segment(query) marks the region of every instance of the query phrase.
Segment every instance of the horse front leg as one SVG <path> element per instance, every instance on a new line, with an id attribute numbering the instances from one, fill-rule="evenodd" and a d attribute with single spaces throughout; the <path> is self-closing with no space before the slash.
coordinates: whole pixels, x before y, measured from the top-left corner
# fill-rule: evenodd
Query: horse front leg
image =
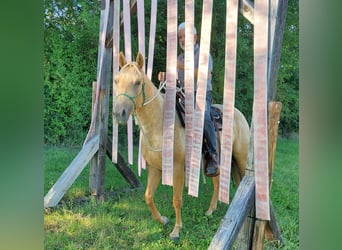
<path id="1" fill-rule="evenodd" d="M 179 234 L 182 227 L 181 209 L 182 205 L 182 198 L 184 186 L 184 170 L 185 169 L 180 166 L 178 168 L 175 164 L 174 168 L 173 183 L 173 205 L 175 210 L 176 222 L 173 230 L 170 234 L 170 238 L 175 241 L 179 239 Z"/>
<path id="2" fill-rule="evenodd" d="M 217 209 L 217 205 L 219 192 L 219 176 L 216 176 L 211 178 L 213 182 L 213 192 L 209 208 L 206 212 L 205 215 L 209 216 L 210 215 Z"/>
<path id="3" fill-rule="evenodd" d="M 166 217 L 161 215 L 157 209 L 154 202 L 154 195 L 155 191 L 159 184 L 161 177 L 161 171 L 157 169 L 152 167 L 148 167 L 148 174 L 147 185 L 145 193 L 145 201 L 151 213 L 153 218 L 160 223 L 164 225 L 168 223 L 169 219 Z"/>

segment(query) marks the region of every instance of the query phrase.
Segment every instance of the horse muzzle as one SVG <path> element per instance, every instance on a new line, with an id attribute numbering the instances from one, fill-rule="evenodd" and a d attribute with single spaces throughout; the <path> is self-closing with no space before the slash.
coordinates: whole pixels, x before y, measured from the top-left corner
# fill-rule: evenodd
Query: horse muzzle
<path id="1" fill-rule="evenodd" d="M 121 102 L 118 101 L 114 104 L 113 109 L 113 116 L 117 123 L 120 124 L 126 124 L 133 110 L 133 106 L 128 100 L 128 102 L 125 100 Z"/>

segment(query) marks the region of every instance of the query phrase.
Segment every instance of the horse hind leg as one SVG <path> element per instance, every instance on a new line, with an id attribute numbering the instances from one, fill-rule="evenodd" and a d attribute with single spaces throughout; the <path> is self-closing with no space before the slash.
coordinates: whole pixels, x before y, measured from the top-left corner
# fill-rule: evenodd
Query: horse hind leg
<path id="1" fill-rule="evenodd" d="M 149 167 L 148 170 L 148 174 L 147 185 L 145 193 L 145 201 L 151 213 L 153 218 L 160 223 L 164 225 L 168 223 L 169 219 L 166 217 L 161 215 L 157 209 L 154 202 L 154 195 L 155 191 L 159 184 L 161 177 L 161 171 L 155 168 Z"/>
<path id="2" fill-rule="evenodd" d="M 217 205 L 219 192 L 219 181 L 220 176 L 217 176 L 212 178 L 213 184 L 213 192 L 212 197 L 209 208 L 206 212 L 205 215 L 209 216 L 217 209 Z M 244 169 L 240 169 L 239 165 L 235 159 L 233 157 L 232 162 L 232 175 L 235 185 L 238 186 L 241 181 L 244 174 Z M 242 161 L 241 164 L 243 164 Z"/>
<path id="3" fill-rule="evenodd" d="M 240 183 L 245 173 L 245 169 L 240 166 L 244 163 L 237 164 L 239 163 L 237 162 L 234 157 L 232 160 L 232 175 L 234 182 L 234 183 L 237 187 Z"/>
<path id="4" fill-rule="evenodd" d="M 215 176 L 217 177 L 212 177 L 213 185 L 213 192 L 209 208 L 206 212 L 205 215 L 209 216 L 217 209 L 217 205 L 219 192 L 219 176 Z"/>
<path id="5" fill-rule="evenodd" d="M 184 169 L 178 166 L 174 166 L 174 171 L 173 182 L 174 180 L 173 187 L 173 204 L 175 211 L 176 220 L 175 225 L 173 230 L 170 234 L 170 238 L 175 241 L 179 239 L 179 234 L 182 227 L 181 209 L 182 205 L 182 198 L 184 186 Z"/>

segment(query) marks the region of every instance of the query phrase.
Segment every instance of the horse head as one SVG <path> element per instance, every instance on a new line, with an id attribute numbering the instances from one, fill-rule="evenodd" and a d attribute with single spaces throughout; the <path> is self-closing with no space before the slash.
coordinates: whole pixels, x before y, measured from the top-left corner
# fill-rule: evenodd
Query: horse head
<path id="1" fill-rule="evenodd" d="M 135 62 L 127 63 L 124 55 L 121 51 L 119 57 L 119 61 L 120 71 L 114 78 L 116 94 L 115 102 L 113 108 L 113 114 L 115 118 L 118 123 L 126 123 L 130 115 L 134 113 L 137 108 L 142 107 L 145 101 L 145 75 L 143 71 L 144 59 L 141 53 L 138 52 Z"/>

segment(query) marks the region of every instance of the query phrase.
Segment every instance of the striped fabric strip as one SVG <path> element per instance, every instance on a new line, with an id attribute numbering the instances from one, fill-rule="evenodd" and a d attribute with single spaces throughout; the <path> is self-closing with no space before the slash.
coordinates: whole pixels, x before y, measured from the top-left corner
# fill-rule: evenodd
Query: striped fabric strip
<path id="1" fill-rule="evenodd" d="M 119 41 L 120 35 L 120 0 L 114 0 L 113 22 L 113 80 L 115 75 L 119 72 L 119 61 L 118 59 L 120 51 Z M 113 163 L 117 163 L 118 143 L 118 125 L 116 122 L 113 122 L 112 134 L 112 161 Z M 114 80 L 113 83 L 113 89 L 112 87 L 113 95 L 112 93 L 113 99 L 113 103 L 115 103 L 116 96 L 115 93 L 116 92 L 115 87 Z M 113 116 L 113 121 L 114 121 L 114 117 Z"/>
<path id="2" fill-rule="evenodd" d="M 211 33 L 212 9 L 212 0 L 203 2 L 202 24 L 201 33 L 201 40 L 200 44 L 198 76 L 197 87 L 196 99 L 195 116 L 193 132 L 193 143 L 191 160 L 191 164 L 188 194 L 197 197 L 198 195 L 199 184 L 200 170 L 200 165 L 202 154 L 202 144 L 203 132 L 204 116 L 206 100 L 206 94 L 208 74 L 209 62 L 210 43 Z"/>
<path id="3" fill-rule="evenodd" d="M 176 80 L 177 70 L 176 66 L 177 60 L 177 0 L 168 0 L 167 3 L 167 53 L 166 76 L 167 85 L 166 86 L 166 90 L 164 110 L 164 119 L 163 130 L 164 138 L 163 142 L 162 163 L 162 184 L 169 185 L 173 185 L 173 159 L 174 137 L 175 106 L 176 84 Z"/>
<path id="4" fill-rule="evenodd" d="M 157 7 L 157 0 L 152 0 L 151 7 L 150 29 L 149 40 L 148 62 L 147 67 L 147 77 L 150 79 L 152 79 L 153 58 L 154 54 L 155 37 L 156 29 Z"/>
<path id="5" fill-rule="evenodd" d="M 108 24 L 109 14 L 109 0 L 106 0 L 106 5 L 105 10 L 101 11 L 101 19 L 103 13 L 103 22 L 101 22 L 100 32 L 99 39 L 98 65 L 97 80 L 97 85 L 95 102 L 93 107 L 90 127 L 83 145 L 84 146 L 90 138 L 94 135 L 95 131 L 95 126 L 98 108 L 99 104 L 100 82 L 99 82 L 101 78 L 103 65 L 104 53 L 105 47 L 106 33 Z"/>
<path id="6" fill-rule="evenodd" d="M 254 130 L 254 161 L 255 171 L 256 193 L 256 217 L 263 220 L 270 220 L 269 195 L 268 166 L 268 140 L 267 117 L 267 69 L 268 47 L 268 0 L 256 0 L 254 4 L 254 99 L 253 108 Z"/>
<path id="7" fill-rule="evenodd" d="M 146 163 L 143 157 L 141 149 L 142 144 L 142 140 L 143 136 L 142 132 L 140 130 L 139 139 L 139 145 L 138 162 L 138 176 L 141 176 L 141 169 L 146 168 Z"/>
<path id="8" fill-rule="evenodd" d="M 124 27 L 124 31 L 125 49 L 125 53 L 126 59 L 128 62 L 132 61 L 131 50 L 131 36 L 130 7 L 130 0 L 123 0 L 123 7 Z M 132 117 L 130 116 L 127 122 L 127 130 L 128 150 L 128 162 L 129 164 L 133 164 L 133 126 Z"/>
<path id="9" fill-rule="evenodd" d="M 138 26 L 138 40 L 139 50 L 140 52 L 143 56 L 145 59 L 145 29 L 144 10 L 144 1 L 140 0 L 138 0 L 137 2 L 137 6 Z M 141 151 L 141 141 L 143 137 L 142 135 L 142 131 L 140 131 L 139 142 L 138 164 L 138 175 L 141 176 L 141 169 L 146 167 L 146 164 Z M 143 67 L 143 70 L 145 70 L 145 63 Z"/>
<path id="10" fill-rule="evenodd" d="M 131 52 L 131 30 L 130 11 L 130 0 L 123 0 L 123 10 L 124 28 L 124 35 L 125 53 L 126 59 L 129 63 L 132 59 Z"/>
<path id="11" fill-rule="evenodd" d="M 137 7 L 138 25 L 138 44 L 140 53 L 142 54 L 145 59 L 145 22 L 144 15 L 145 17 L 144 5 L 144 1 L 142 0 L 137 0 Z M 145 65 L 144 63 L 143 68 L 145 71 Z"/>
<path id="12" fill-rule="evenodd" d="M 148 60 L 147 65 L 147 74 L 146 74 L 149 79 L 153 79 L 152 78 L 153 57 L 154 53 L 155 38 L 156 28 L 157 7 L 157 0 L 152 0 L 151 7 L 151 12 L 149 42 Z M 139 177 L 141 173 L 141 169 L 146 169 L 146 162 L 143 157 L 141 151 L 141 146 L 142 134 L 140 134 L 139 156 L 140 162 L 139 166 L 140 172 Z"/>
<path id="13" fill-rule="evenodd" d="M 193 117 L 194 111 L 194 40 L 193 29 L 195 25 L 194 22 L 194 0 L 185 0 L 185 18 L 186 22 L 185 31 L 185 39 L 184 65 L 185 69 L 184 76 L 185 104 L 185 126 L 186 148 L 186 165 L 185 185 L 188 186 L 191 164 L 192 140 Z"/>
<path id="14" fill-rule="evenodd" d="M 238 0 L 228 0 L 226 8 L 226 39 L 225 70 L 224 95 L 223 100 L 223 116 L 221 149 L 220 166 L 220 177 L 219 200 L 225 203 L 229 204 L 229 190 L 231 175 L 232 144 L 233 138 L 233 124 L 234 114 L 235 92 L 236 64 L 237 40 L 238 7 Z"/>

